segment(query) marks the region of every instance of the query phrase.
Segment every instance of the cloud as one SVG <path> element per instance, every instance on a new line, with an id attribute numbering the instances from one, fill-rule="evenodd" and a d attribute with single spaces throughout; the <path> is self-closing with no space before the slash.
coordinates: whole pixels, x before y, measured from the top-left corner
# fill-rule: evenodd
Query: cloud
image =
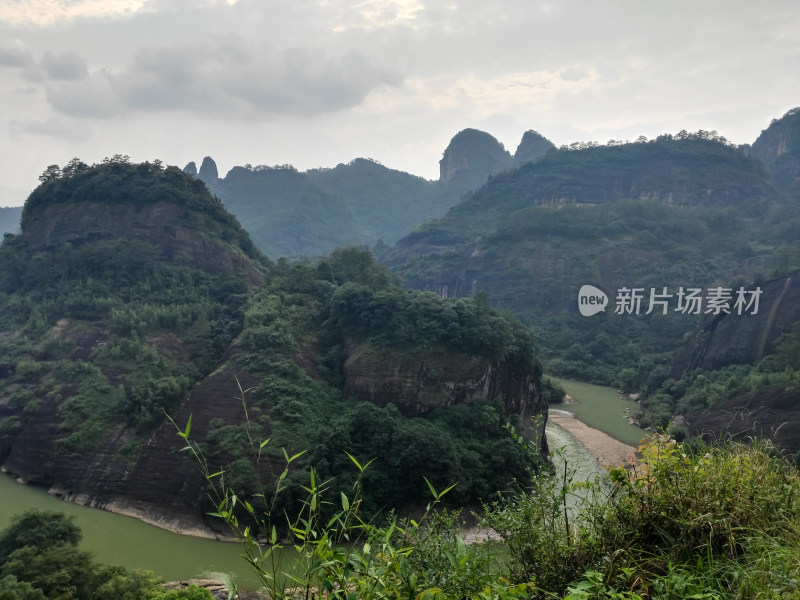
<path id="1" fill-rule="evenodd" d="M 71 21 L 75 19 L 130 15 L 138 10 L 145 4 L 143 0 L 17 0 L 0 4 L 0 24 L 4 23 L 13 26 L 51 26 L 55 24 Z"/>
<path id="2" fill-rule="evenodd" d="M 88 75 L 86 63 L 83 58 L 76 53 L 70 52 L 59 55 L 46 51 L 41 62 L 41 66 L 46 75 L 52 79 L 61 80 L 77 80 L 82 79 Z"/>
<path id="3" fill-rule="evenodd" d="M 19 138 L 24 134 L 32 134 L 61 139 L 70 142 L 83 142 L 87 140 L 91 137 L 87 129 L 76 123 L 69 123 L 62 119 L 50 119 L 42 121 L 21 121 L 15 120 L 10 123 L 10 128 L 12 135 Z"/>
<path id="4" fill-rule="evenodd" d="M 32 55 L 20 40 L 8 40 L 0 45 L 0 66 L 25 68 L 33 64 L 34 60 Z"/>
<path id="5" fill-rule="evenodd" d="M 402 80 L 399 74 L 376 65 L 360 53 L 351 51 L 336 57 L 317 47 L 297 47 L 279 51 L 269 48 L 258 49 L 228 40 L 212 46 L 192 46 L 141 49 L 124 69 L 117 71 L 103 69 L 86 78 L 85 64 L 76 56 L 61 56 L 42 63 L 50 76 L 66 82 L 46 85 L 48 100 L 55 109 L 66 115 L 81 117 L 106 117 L 133 112 L 187 111 L 199 114 L 230 118 L 260 119 L 280 115 L 308 116 L 328 113 L 360 104 L 370 92 L 381 87 L 398 85 Z"/>

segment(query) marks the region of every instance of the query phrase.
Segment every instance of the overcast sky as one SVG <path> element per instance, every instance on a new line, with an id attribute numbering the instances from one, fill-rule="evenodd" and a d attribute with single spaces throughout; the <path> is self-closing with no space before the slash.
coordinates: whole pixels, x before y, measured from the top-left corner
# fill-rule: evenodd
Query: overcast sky
<path id="1" fill-rule="evenodd" d="M 292 164 L 303 170 L 368 157 L 395 168 L 436 180 L 442 151 L 456 132 L 471 126 L 491 133 L 513 153 L 525 130 L 535 129 L 558 145 L 590 140 L 629 139 L 682 130 L 715 130 L 735 143 L 751 143 L 771 120 L 800 104 L 800 3 L 796 0 L 557 0 L 352 0 L 0 0 L 0 205 L 21 205 L 45 167 L 78 157 L 91 164 L 114 154 L 129 154 L 134 161 L 159 159 L 180 166 L 212 155 L 223 175 L 236 164 Z"/>

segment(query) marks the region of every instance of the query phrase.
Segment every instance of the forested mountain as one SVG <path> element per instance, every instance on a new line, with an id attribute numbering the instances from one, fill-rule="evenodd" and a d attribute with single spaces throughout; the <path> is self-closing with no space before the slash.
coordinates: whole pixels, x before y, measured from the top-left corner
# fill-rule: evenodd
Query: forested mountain
<path id="1" fill-rule="evenodd" d="M 191 420 L 192 439 L 200 443 L 211 466 L 226 469 L 226 482 L 248 498 L 257 492 L 259 478 L 269 482 L 288 454 L 302 453 L 286 481 L 303 483 L 310 465 L 336 486 L 348 486 L 355 474 L 345 450 L 364 462 L 376 457 L 366 511 L 416 502 L 428 492 L 423 475 L 440 489 L 459 481 L 452 500 L 467 503 L 492 494 L 536 465 L 505 427 L 506 421 L 547 415 L 539 362 L 531 333 L 510 315 L 496 313 L 483 298 L 444 301 L 434 294 L 402 290 L 391 273 L 367 252 L 349 248 L 314 263 L 271 262 L 260 254 L 247 234 L 200 180 L 159 162 L 135 164 L 118 155 L 92 167 L 75 159 L 63 168 L 49 166 L 23 208 L 21 234 L 6 236 L 0 254 L 0 465 L 21 480 L 46 485 L 52 493 L 74 501 L 129 514 L 175 529 L 205 528 L 209 507 L 200 466 L 178 450 L 183 445 L 167 415 L 183 426 Z M 539 449 L 546 451 L 546 440 L 539 435 Z M 292 502 L 291 491 L 281 501 Z"/>
<path id="2" fill-rule="evenodd" d="M 468 128 L 454 136 L 447 148 L 440 163 L 439 181 L 430 181 L 386 167 L 373 160 L 359 158 L 331 169 L 314 169 L 301 173 L 289 165 L 234 167 L 220 180 L 215 162 L 207 156 L 198 170 L 194 162 L 187 165 L 184 171 L 201 179 L 223 200 L 227 208 L 238 217 L 261 250 L 271 256 L 321 256 L 343 245 L 377 246 L 378 253 L 425 221 L 442 215 L 466 192 L 483 184 L 490 176 L 524 162 L 536 159 L 555 146 L 533 130 L 525 133 L 513 158 L 491 134 Z"/>
<path id="3" fill-rule="evenodd" d="M 795 109 L 769 127 L 750 148 L 736 148 L 713 132 L 681 133 L 633 143 L 577 144 L 547 153 L 538 160 L 497 175 L 467 196 L 442 218 L 423 225 L 397 243 L 384 259 L 409 287 L 432 291 L 445 297 L 464 297 L 484 290 L 493 305 L 511 310 L 533 329 L 542 348 L 547 372 L 613 385 L 647 394 L 643 424 L 666 424 L 672 414 L 709 406 L 681 400 L 702 369 L 716 370 L 733 363 L 754 365 L 779 348 L 779 336 L 788 334 L 797 315 L 753 337 L 749 313 L 740 317 L 728 335 L 761 347 L 762 353 L 746 350 L 713 365 L 693 364 L 673 371 L 673 360 L 703 319 L 745 310 L 759 287 L 762 314 L 787 308 L 773 296 L 782 285 L 767 283 L 800 267 L 800 197 L 796 191 L 800 124 Z M 579 292 L 583 285 L 594 285 L 607 299 L 603 309 L 585 317 L 579 310 Z M 691 289 L 699 289 L 700 309 L 685 304 L 685 295 Z M 741 376 L 729 385 L 731 394 L 746 384 Z M 763 386 L 776 368 L 767 362 Z M 712 296 L 727 295 L 723 311 Z M 731 396 L 717 394 L 712 403 Z"/>

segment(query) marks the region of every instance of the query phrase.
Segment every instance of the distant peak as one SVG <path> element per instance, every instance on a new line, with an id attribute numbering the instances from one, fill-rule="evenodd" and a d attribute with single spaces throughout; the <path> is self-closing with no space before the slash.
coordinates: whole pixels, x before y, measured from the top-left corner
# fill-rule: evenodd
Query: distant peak
<path id="1" fill-rule="evenodd" d="M 498 140 L 488 133 L 475 129 L 468 128 L 461 131 L 453 137 L 444 153 L 440 163 L 440 181 L 448 181 L 466 176 L 479 182 L 484 181 L 489 174 L 496 173 L 510 166 L 511 157 L 504 147 Z"/>
<path id="2" fill-rule="evenodd" d="M 529 130 L 524 133 L 515 153 L 514 158 L 515 163 L 519 164 L 537 159 L 551 149 L 555 149 L 555 145 L 549 140 L 534 130 Z"/>
<path id="3" fill-rule="evenodd" d="M 206 183 L 215 183 L 218 179 L 218 170 L 215 162 L 211 157 L 207 156 L 203 160 L 197 177 Z"/>
<path id="4" fill-rule="evenodd" d="M 195 176 L 197 176 L 198 173 L 196 164 L 194 161 L 190 161 L 183 169 L 183 172 L 190 175 Z"/>

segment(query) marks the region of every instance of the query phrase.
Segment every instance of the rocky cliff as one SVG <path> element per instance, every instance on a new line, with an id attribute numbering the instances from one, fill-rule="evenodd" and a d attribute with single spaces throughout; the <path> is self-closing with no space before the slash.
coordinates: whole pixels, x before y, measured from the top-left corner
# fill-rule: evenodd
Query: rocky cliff
<path id="1" fill-rule="evenodd" d="M 263 274 L 253 268 L 252 259 L 243 250 L 212 236 L 188 222 L 186 209 L 173 203 L 157 201 L 139 204 L 131 203 L 111 204 L 100 202 L 65 203 L 52 206 L 46 211 L 28 219 L 23 224 L 24 239 L 30 252 L 51 251 L 67 243 L 76 246 L 101 240 L 132 239 L 142 240 L 160 248 L 168 259 L 174 259 L 212 273 L 218 273 L 225 269 L 243 269 L 247 271 L 252 283 L 263 282 Z"/>
<path id="2" fill-rule="evenodd" d="M 349 344 L 350 350 L 344 366 L 346 392 L 359 399 L 383 406 L 392 403 L 406 416 L 423 416 L 435 408 L 468 403 L 476 399 L 502 400 L 507 414 L 519 416 L 523 423 L 528 423 L 532 417 L 539 417 L 536 427 L 537 438 L 542 440 L 540 450 L 545 457 L 548 453 L 544 431 L 548 408 L 542 396 L 539 380 L 531 375 L 517 372 L 508 364 L 489 360 L 479 356 L 440 349 L 424 353 L 399 351 L 388 349 L 378 350 L 367 342 Z"/>
<path id="3" fill-rule="evenodd" d="M 488 133 L 474 129 L 465 129 L 454 136 L 445 150 L 440 161 L 440 182 L 445 182 L 453 185 L 457 184 L 465 190 L 476 187 L 485 182 L 488 176 L 509 168 L 512 164 L 512 157 L 499 141 Z"/>
<path id="4" fill-rule="evenodd" d="M 770 440 L 785 451 L 793 454 L 800 453 L 800 430 L 796 425 L 800 420 L 800 388 L 791 385 L 781 384 L 753 393 L 738 396 L 710 409 L 686 415 L 689 430 L 693 435 L 702 436 L 708 441 L 732 439 L 748 442 L 755 439 L 762 440 Z"/>
<path id="5" fill-rule="evenodd" d="M 148 163 L 134 165 L 120 158 L 91 167 L 81 164 L 52 177 L 31 194 L 23 210 L 22 233 L 6 238 L 0 248 L 0 285 L 8 301 L 0 309 L 0 350 L 4 359 L 0 375 L 0 465 L 22 482 L 47 486 L 53 494 L 75 502 L 132 515 L 175 530 L 192 531 L 204 527 L 205 488 L 199 470 L 180 450 L 174 427 L 164 419 L 165 411 L 184 421 L 195 411 L 200 433 L 212 417 L 240 419 L 241 401 L 236 402 L 237 381 L 252 382 L 245 371 L 228 371 L 226 350 L 241 327 L 242 307 L 251 286 L 263 284 L 268 267 L 243 230 L 204 186 L 176 169 Z"/>
<path id="6" fill-rule="evenodd" d="M 744 364 L 754 365 L 766 356 L 775 353 L 777 341 L 781 334 L 788 332 L 796 321 L 800 320 L 800 270 L 786 276 L 766 282 L 757 287 L 761 290 L 757 314 L 752 314 L 752 310 L 740 315 L 735 311 L 708 317 L 694 333 L 673 364 L 672 376 L 677 379 L 684 373 L 695 369 L 716 370 L 729 365 Z"/>
<path id="7" fill-rule="evenodd" d="M 786 113 L 782 118 L 773 120 L 769 127 L 762 131 L 750 150 L 751 156 L 763 162 L 773 177 L 777 186 L 786 198 L 796 201 L 800 200 L 800 108 L 794 108 Z"/>

